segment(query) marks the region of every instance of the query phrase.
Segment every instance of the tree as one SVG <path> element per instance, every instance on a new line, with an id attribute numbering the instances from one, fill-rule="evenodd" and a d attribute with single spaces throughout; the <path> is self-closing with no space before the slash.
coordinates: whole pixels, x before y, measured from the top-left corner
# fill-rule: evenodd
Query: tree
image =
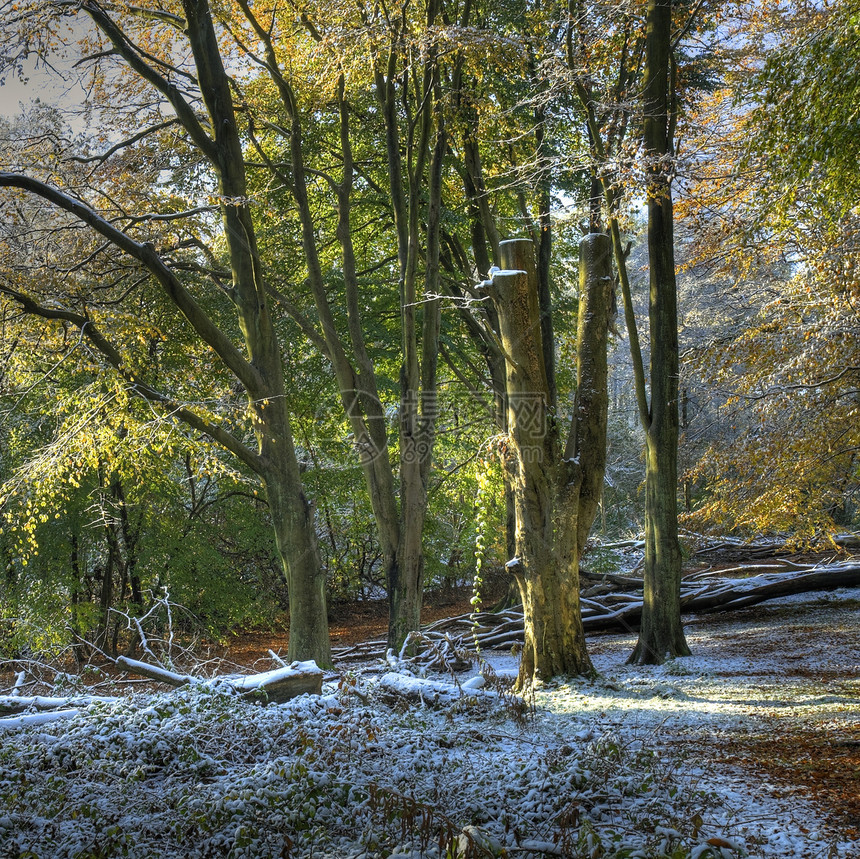
<path id="1" fill-rule="evenodd" d="M 29 314 L 75 326 L 111 369 L 124 379 L 130 390 L 221 445 L 257 475 L 265 486 L 275 537 L 291 596 L 290 658 L 316 659 L 321 665 L 330 663 L 323 574 L 320 565 L 311 504 L 304 493 L 294 444 L 289 406 L 285 393 L 280 345 L 271 315 L 263 268 L 257 247 L 254 220 L 248 196 L 242 146 L 231 93 L 208 3 L 203 0 L 184 0 L 181 16 L 152 9 L 153 16 L 173 27 L 174 47 L 187 49 L 192 61 L 193 75 L 167 61 L 155 62 L 99 4 L 84 2 L 71 11 L 85 13 L 106 37 L 112 54 L 122 59 L 129 70 L 170 108 L 184 133 L 183 145 L 191 147 L 213 175 L 225 253 L 229 261 L 232 282 L 221 293 L 232 304 L 241 333 L 243 349 L 236 346 L 229 328 L 219 324 L 194 296 L 167 252 L 159 252 L 152 242 L 133 237 L 134 225 L 122 230 L 81 199 L 35 177 L 12 172 L 0 173 L 0 187 L 17 189 L 38 196 L 93 230 L 111 247 L 134 259 L 150 284 L 157 284 L 197 335 L 232 374 L 247 396 L 257 450 L 215 420 L 159 391 L 130 365 L 112 342 L 106 325 L 86 313 L 36 297 L 33 292 L 5 284 L 2 291 Z M 38 3 L 20 10 L 4 4 L 17 21 L 26 23 L 35 11 L 57 16 L 65 11 L 64 4 Z"/>
<path id="2" fill-rule="evenodd" d="M 488 289 L 498 313 L 501 346 L 505 355 L 509 442 L 505 465 L 510 474 L 516 515 L 516 557 L 507 564 L 516 578 L 524 608 L 525 641 L 517 684 L 521 689 L 535 680 L 558 675 L 590 675 L 594 673 L 585 645 L 579 605 L 579 561 L 599 503 L 605 465 L 607 415 L 606 358 L 611 302 L 610 241 L 604 234 L 594 234 L 584 237 L 580 246 L 580 288 L 577 342 L 577 389 L 568 434 L 562 446 L 558 414 L 553 410 L 542 339 L 538 282 L 532 242 L 524 239 L 500 243 L 504 269 L 493 276 Z"/>
<path id="3" fill-rule="evenodd" d="M 434 28 L 442 6 L 433 0 L 418 15 L 405 3 L 395 16 L 372 10 L 308 6 L 296 15 L 258 10 L 239 0 L 237 16 L 222 19 L 243 55 L 264 71 L 245 80 L 250 142 L 263 163 L 265 183 L 282 182 L 292 197 L 305 264 L 298 277 L 309 289 L 319 327 L 309 321 L 302 290 L 280 290 L 275 297 L 332 365 L 343 412 L 365 480 L 384 564 L 390 608 L 389 643 L 396 648 L 419 626 L 424 574 L 422 535 L 426 516 L 437 404 L 437 362 L 439 327 L 439 229 L 446 136 L 436 44 L 423 37 Z M 403 358 L 395 378 L 370 342 L 378 323 L 362 290 L 370 280 L 360 267 L 361 241 L 370 242 L 354 225 L 355 211 L 371 209 L 384 226 L 371 243 L 396 264 L 393 284 L 386 264 L 372 291 L 389 293 L 393 285 L 400 324 L 386 333 L 399 339 Z M 389 441 L 383 390 L 399 388 L 399 431 L 396 445 Z M 344 21 L 367 52 L 357 60 L 355 46 L 342 39 Z M 295 65 L 318 81 L 318 90 L 293 80 Z M 367 139 L 377 144 L 369 157 Z M 339 259 L 325 249 L 337 246 Z M 422 54 L 419 65 L 412 64 L 415 53 Z M 255 93 L 268 78 L 269 88 Z"/>
<path id="4" fill-rule="evenodd" d="M 677 82 L 669 70 L 673 65 L 672 0 L 650 0 L 647 11 L 643 89 L 643 138 L 646 163 L 648 222 L 650 357 L 650 408 L 646 414 L 643 408 L 644 382 L 639 378 L 640 412 L 646 435 L 646 483 L 644 597 L 639 639 L 629 661 L 641 664 L 662 663 L 666 658 L 689 655 L 680 615 L 681 552 L 678 537 L 677 503 L 678 485 L 677 462 L 679 421 L 679 371 L 677 303 L 674 251 L 674 220 L 670 180 L 675 120 L 672 107 Z"/>
<path id="5" fill-rule="evenodd" d="M 735 308 L 695 351 L 693 360 L 704 385 L 723 399 L 724 427 L 694 469 L 703 484 L 702 500 L 691 521 L 699 527 L 786 534 L 803 544 L 855 523 L 858 443 L 854 415 L 858 359 L 856 349 L 858 278 L 858 148 L 845 117 L 851 115 L 860 87 L 857 72 L 857 2 L 780 7 L 739 4 L 732 44 L 743 44 L 744 56 L 727 50 L 722 85 L 702 107 L 697 124 L 720 132 L 695 142 L 704 156 L 682 211 L 694 240 L 694 263 L 724 280 L 724 307 Z"/>

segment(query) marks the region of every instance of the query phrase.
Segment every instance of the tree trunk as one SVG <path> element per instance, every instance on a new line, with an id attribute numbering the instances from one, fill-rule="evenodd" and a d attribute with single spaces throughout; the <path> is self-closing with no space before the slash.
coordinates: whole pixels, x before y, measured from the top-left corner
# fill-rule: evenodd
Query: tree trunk
<path id="1" fill-rule="evenodd" d="M 675 272 L 672 199 L 667 159 L 672 155 L 669 109 L 671 34 L 671 0 L 650 0 L 647 13 L 644 92 L 644 137 L 648 183 L 648 241 L 650 278 L 649 315 L 651 338 L 651 410 L 646 442 L 646 539 L 644 572 L 645 594 L 639 639 L 629 661 L 638 664 L 659 664 L 669 657 L 689 655 L 681 621 L 680 601 L 681 554 L 678 539 L 677 508 L 677 469 L 679 418 L 679 370 L 676 281 Z"/>
<path id="2" fill-rule="evenodd" d="M 423 532 L 427 509 L 427 487 L 431 468 L 437 412 L 437 375 L 440 321 L 439 288 L 442 175 L 447 139 L 438 68 L 432 51 L 425 58 L 422 83 L 416 87 L 421 98 L 420 119 L 416 117 L 416 137 L 410 138 L 406 169 L 402 170 L 396 105 L 392 102 L 395 92 L 379 80 L 378 93 L 384 109 L 393 209 L 398 235 L 398 254 L 400 281 L 401 336 L 403 359 L 400 375 L 400 516 L 397 555 L 389 567 L 388 585 L 389 607 L 389 647 L 401 648 L 409 632 L 419 630 L 424 580 Z M 438 9 L 434 3 L 427 6 L 428 26 L 433 26 Z M 422 240 L 425 246 L 425 269 L 422 284 L 419 271 Z M 408 184 L 408 199 L 404 200 L 402 178 L 405 172 Z M 423 312 L 417 313 L 420 302 Z"/>
<path id="3" fill-rule="evenodd" d="M 277 548 L 288 586 L 290 613 L 288 661 L 313 660 L 322 668 L 332 665 L 326 605 L 325 574 L 319 560 L 319 553 L 314 523 L 313 506 L 301 490 L 301 480 L 286 408 L 282 400 L 280 406 L 274 403 L 270 411 L 279 413 L 280 425 L 272 436 L 261 434 L 261 456 L 271 465 L 264 478 Z M 271 414 L 268 420 L 273 421 L 276 416 Z"/>
<path id="4" fill-rule="evenodd" d="M 577 342 L 577 385 L 573 417 L 564 455 L 565 460 L 574 459 L 579 465 L 581 476 L 576 523 L 577 556 L 581 557 L 602 499 L 607 453 L 608 403 L 608 338 L 613 310 L 612 244 L 608 234 L 592 233 L 581 239 L 579 250 L 579 296 Z"/>
<path id="5" fill-rule="evenodd" d="M 400 538 L 396 556 L 389 567 L 387 583 L 389 602 L 389 623 L 388 642 L 390 647 L 400 648 L 410 632 L 420 629 L 420 616 L 423 598 L 424 564 L 422 537 L 427 505 L 426 490 L 421 476 L 419 463 L 412 463 L 401 460 L 401 517 Z"/>
<path id="6" fill-rule="evenodd" d="M 507 464 L 513 488 L 516 517 L 516 557 L 508 564 L 518 583 L 524 609 L 525 640 L 517 685 L 520 689 L 537 679 L 560 675 L 590 675 L 595 673 L 587 653 L 579 606 L 579 562 L 583 532 L 587 534 L 598 506 L 593 502 L 595 475 L 601 485 L 605 456 L 606 408 L 606 349 L 611 282 L 607 236 L 590 236 L 583 240 L 581 259 L 581 301 L 578 340 L 578 386 L 580 394 L 563 456 L 560 448 L 557 422 L 549 409 L 550 393 L 541 339 L 540 308 L 533 244 L 525 239 L 501 243 L 502 272 L 495 275 L 489 290 L 499 314 L 499 329 L 506 360 L 510 451 Z M 583 461 L 589 469 L 601 472 L 584 477 Z"/>
<path id="7" fill-rule="evenodd" d="M 232 268 L 235 306 L 250 359 L 259 376 L 248 390 L 249 402 L 278 550 L 289 588 L 290 612 L 289 660 L 313 660 L 323 667 L 331 663 L 325 595 L 325 577 L 321 567 L 311 505 L 304 493 L 292 434 L 280 348 L 269 309 L 252 215 L 247 202 L 247 187 L 242 150 L 233 108 L 229 79 L 223 66 L 208 3 L 184 0 L 188 35 L 193 52 L 203 99 L 212 122 L 214 137 L 211 157 L 218 176 L 221 197 L 224 231 Z"/>

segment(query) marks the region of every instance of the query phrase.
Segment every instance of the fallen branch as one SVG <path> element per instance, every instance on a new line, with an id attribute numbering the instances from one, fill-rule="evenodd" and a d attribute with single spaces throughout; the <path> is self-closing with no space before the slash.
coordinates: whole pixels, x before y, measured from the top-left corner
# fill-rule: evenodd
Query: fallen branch
<path id="1" fill-rule="evenodd" d="M 464 697 L 477 697 L 498 698 L 498 692 L 482 689 L 483 679 L 479 676 L 459 685 L 443 681 L 413 677 L 395 672 L 383 674 L 378 681 L 378 690 L 385 697 L 403 698 L 431 706 L 439 706 L 452 703 Z"/>
<path id="2" fill-rule="evenodd" d="M 73 718 L 79 715 L 81 711 L 78 709 L 65 709 L 18 716 L 0 719 L 0 731 L 25 727 L 32 727 L 63 719 Z"/>
<path id="3" fill-rule="evenodd" d="M 821 590 L 860 586 L 860 563 L 843 563 L 820 568 L 808 566 L 805 572 L 781 572 L 742 579 L 687 580 L 682 584 L 681 609 L 683 614 L 734 610 L 783 596 Z M 466 649 L 476 644 L 483 649 L 504 649 L 524 642 L 522 607 L 516 606 L 498 613 L 481 613 L 437 621 L 425 629 L 423 636 L 432 641 L 447 635 L 452 643 Z M 642 613 L 641 581 L 625 576 L 616 576 L 625 587 L 637 581 L 640 594 L 615 592 L 582 600 L 582 621 L 586 633 L 637 629 Z M 367 657 L 384 656 L 384 649 L 374 652 L 366 652 Z"/>
<path id="4" fill-rule="evenodd" d="M 23 713 L 29 710 L 46 711 L 69 707 L 80 708 L 89 706 L 94 703 L 114 703 L 120 699 L 113 697 L 89 696 L 69 697 L 27 696 L 13 695 L 0 696 L 0 716 Z"/>
<path id="5" fill-rule="evenodd" d="M 120 655 L 114 660 L 117 667 L 130 673 L 136 674 L 178 688 L 193 682 L 195 678 L 189 675 L 181 675 L 158 666 L 152 665 Z"/>
<path id="6" fill-rule="evenodd" d="M 233 689 L 246 699 L 260 699 L 274 703 L 282 703 L 301 694 L 321 694 L 323 673 L 313 661 L 299 662 L 264 673 L 239 677 L 222 677 L 204 681 L 189 675 L 181 675 L 163 668 L 120 656 L 115 660 L 117 667 L 175 687 L 180 687 L 190 683 L 223 684 Z"/>
<path id="7" fill-rule="evenodd" d="M 313 661 L 295 663 L 291 665 L 255 675 L 218 677 L 204 680 L 188 675 L 179 674 L 160 667 L 121 656 L 114 661 L 118 668 L 178 688 L 193 683 L 203 685 L 219 685 L 227 687 L 246 699 L 271 703 L 281 703 L 303 694 L 320 694 L 324 674 Z M 115 697 L 91 696 L 62 697 L 34 696 L 27 697 L 16 694 L 0 696 L 0 715 L 19 714 L 0 719 L 0 730 L 36 726 L 60 719 L 75 717 L 92 704 L 99 703 L 111 704 L 121 700 Z"/>

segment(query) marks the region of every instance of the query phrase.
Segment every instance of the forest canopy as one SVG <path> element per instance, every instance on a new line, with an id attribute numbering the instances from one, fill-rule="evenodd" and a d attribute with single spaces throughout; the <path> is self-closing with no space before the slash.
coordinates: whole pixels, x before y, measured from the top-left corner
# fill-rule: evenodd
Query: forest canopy
<path id="1" fill-rule="evenodd" d="M 424 589 L 486 588 L 518 551 L 513 451 L 521 445 L 517 422 L 534 403 L 512 403 L 512 340 L 498 294 L 513 270 L 504 266 L 505 241 L 526 238 L 532 253 L 544 415 L 559 463 L 587 462 L 590 448 L 567 457 L 585 431 L 586 366 L 580 248 L 585 235 L 614 233 L 613 312 L 601 311 L 608 339 L 603 464 L 593 461 L 598 489 L 583 485 L 579 516 L 604 542 L 638 536 L 644 527 L 647 446 L 636 420 L 654 414 L 659 334 L 641 322 L 641 386 L 630 336 L 653 302 L 652 204 L 660 191 L 674 208 L 674 271 L 677 266 L 678 472 L 675 496 L 684 541 L 703 533 L 779 536 L 805 547 L 858 527 L 860 320 L 860 5 L 854 0 L 801 4 L 758 2 L 473 2 L 265 4 L 234 0 L 146 0 L 137 4 L 0 1 L 0 80 L 30 80 L 28 99 L 0 116 L 0 651 L 49 650 L 72 640 L 113 655 L 135 639 L 133 619 L 169 602 L 184 607 L 183 623 L 215 637 L 244 626 L 274 624 L 292 606 L 290 654 L 329 660 L 325 607 L 336 601 L 387 598 L 392 605 L 389 640 L 399 645 L 417 624 Z M 649 15 L 661 5 L 668 15 L 664 149 L 656 152 L 641 131 L 650 118 Z M 62 79 L 66 94 L 55 103 L 30 97 L 41 83 Z"/>

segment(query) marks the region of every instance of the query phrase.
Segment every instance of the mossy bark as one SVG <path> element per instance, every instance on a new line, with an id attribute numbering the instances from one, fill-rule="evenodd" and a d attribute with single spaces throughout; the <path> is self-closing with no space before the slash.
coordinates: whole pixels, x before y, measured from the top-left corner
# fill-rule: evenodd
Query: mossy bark
<path id="1" fill-rule="evenodd" d="M 595 488 L 601 486 L 605 464 L 606 403 L 606 349 L 611 289 L 609 239 L 602 235 L 586 236 L 581 249 L 580 322 L 578 333 L 578 393 L 567 441 L 562 447 L 557 417 L 553 408 L 541 332 L 539 295 L 532 242 L 523 239 L 501 243 L 502 270 L 493 280 L 489 290 L 498 313 L 500 337 L 506 360 L 509 442 L 506 466 L 513 492 L 516 521 L 516 557 L 508 564 L 519 586 L 525 617 L 525 640 L 517 687 L 557 675 L 592 675 L 594 671 L 587 650 L 581 621 L 579 595 L 579 563 L 584 541 L 596 513 Z"/>
<path id="2" fill-rule="evenodd" d="M 649 315 L 651 335 L 651 408 L 646 430 L 646 481 L 644 591 L 643 615 L 638 642 L 629 661 L 638 664 L 659 664 L 669 657 L 689 655 L 680 615 L 681 554 L 678 539 L 677 504 L 677 455 L 679 424 L 679 368 L 676 278 L 675 271 L 672 197 L 668 165 L 672 156 L 672 118 L 671 104 L 674 82 L 671 75 L 672 0 L 650 0 L 647 12 L 644 88 L 644 138 L 648 187 Z"/>

